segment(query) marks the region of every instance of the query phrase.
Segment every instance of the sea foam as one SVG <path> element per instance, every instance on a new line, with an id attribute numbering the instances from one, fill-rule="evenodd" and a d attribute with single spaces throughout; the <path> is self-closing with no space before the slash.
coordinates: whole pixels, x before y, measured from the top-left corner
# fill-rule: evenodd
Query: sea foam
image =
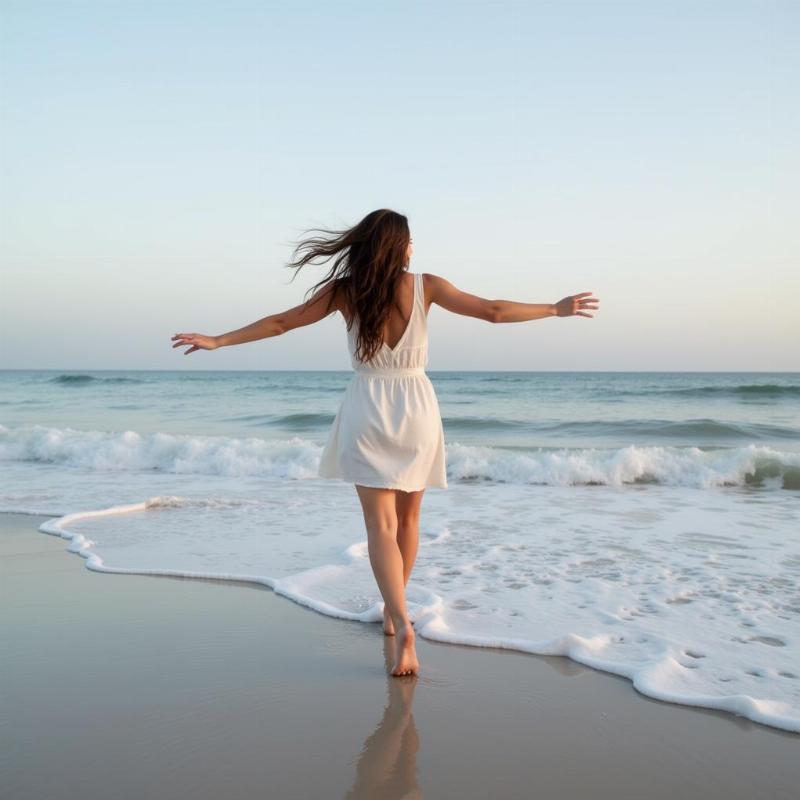
<path id="1" fill-rule="evenodd" d="M 795 496 L 761 489 L 705 489 L 663 486 L 536 486 L 464 483 L 426 497 L 418 558 L 407 589 L 409 613 L 420 636 L 433 640 L 568 657 L 582 664 L 628 678 L 638 691 L 656 699 L 731 712 L 787 731 L 800 732 L 800 598 L 797 594 L 800 560 Z M 70 539 L 70 550 L 83 556 L 92 570 L 248 581 L 266 586 L 294 601 L 337 618 L 368 623 L 380 622 L 383 607 L 370 565 L 361 512 L 349 486 L 319 480 L 294 482 L 266 480 L 260 497 L 155 495 L 141 502 L 70 514 L 44 523 L 40 530 Z"/>

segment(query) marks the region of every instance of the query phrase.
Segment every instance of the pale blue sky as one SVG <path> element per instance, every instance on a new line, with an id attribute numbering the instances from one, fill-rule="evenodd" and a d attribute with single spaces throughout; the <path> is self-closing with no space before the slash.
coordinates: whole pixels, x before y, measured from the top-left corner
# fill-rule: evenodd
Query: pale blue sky
<path id="1" fill-rule="evenodd" d="M 800 2 L 648 2 L 397 2 L 55 2 L 1 1 L 2 138 L 0 142 L 0 368 L 349 369 L 344 324 L 339 315 L 278 338 L 184 356 L 168 340 L 175 331 L 222 333 L 297 304 L 328 267 L 308 267 L 290 284 L 291 243 L 306 227 L 350 225 L 375 208 L 391 207 L 409 216 L 415 248 L 412 271 L 440 273 L 464 290 L 495 299 L 547 302 L 588 290 L 602 301 L 596 316 L 496 325 L 431 309 L 429 369 L 800 370 L 798 187 Z"/>

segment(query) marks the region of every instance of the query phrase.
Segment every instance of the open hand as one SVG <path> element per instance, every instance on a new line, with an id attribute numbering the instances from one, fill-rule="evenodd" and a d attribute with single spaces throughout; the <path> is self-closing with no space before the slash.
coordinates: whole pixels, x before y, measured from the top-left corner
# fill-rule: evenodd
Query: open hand
<path id="1" fill-rule="evenodd" d="M 591 291 L 565 297 L 556 304 L 556 315 L 560 317 L 575 315 L 579 315 L 593 318 L 593 314 L 588 314 L 578 309 L 590 309 L 594 310 L 599 308 L 599 299 L 591 297 Z"/>
<path id="2" fill-rule="evenodd" d="M 172 336 L 172 340 L 174 341 L 173 348 L 185 345 L 192 345 L 183 353 L 186 355 L 200 349 L 207 350 L 213 350 L 220 347 L 216 336 L 209 336 L 197 333 L 180 333 Z"/>

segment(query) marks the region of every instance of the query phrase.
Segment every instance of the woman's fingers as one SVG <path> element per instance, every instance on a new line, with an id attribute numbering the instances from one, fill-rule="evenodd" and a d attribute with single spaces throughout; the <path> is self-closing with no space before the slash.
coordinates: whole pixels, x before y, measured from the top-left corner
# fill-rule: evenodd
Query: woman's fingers
<path id="1" fill-rule="evenodd" d="M 183 353 L 185 355 L 201 349 L 206 350 L 212 350 L 216 348 L 216 340 L 212 337 L 196 333 L 186 333 L 182 334 L 176 334 L 171 338 L 176 341 L 172 345 L 173 348 L 189 345 L 191 347 Z"/>
<path id="2" fill-rule="evenodd" d="M 592 292 L 583 292 L 573 295 L 569 295 L 555 305 L 560 309 L 559 316 L 571 316 L 578 315 L 593 318 L 592 314 L 585 313 L 579 309 L 592 310 L 597 310 L 599 307 L 599 299 L 591 296 Z"/>
<path id="3" fill-rule="evenodd" d="M 195 350 L 199 349 L 194 342 L 195 334 L 187 333 L 183 333 L 181 334 L 174 334 L 171 338 L 176 341 L 172 344 L 172 349 L 183 346 L 191 345 L 190 349 L 185 351 L 184 355 L 191 353 Z"/>
<path id="4" fill-rule="evenodd" d="M 576 309 L 598 310 L 599 299 L 591 296 L 592 292 L 584 292 L 572 296 L 573 302 L 573 315 L 578 315 L 592 318 L 593 314 L 588 314 Z"/>

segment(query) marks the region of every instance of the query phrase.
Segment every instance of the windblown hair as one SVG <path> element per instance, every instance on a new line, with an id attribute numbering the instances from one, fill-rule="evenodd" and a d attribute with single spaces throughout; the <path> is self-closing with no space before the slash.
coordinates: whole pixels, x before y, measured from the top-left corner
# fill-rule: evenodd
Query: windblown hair
<path id="1" fill-rule="evenodd" d="M 382 345 L 382 331 L 393 304 L 402 312 L 396 302 L 397 290 L 402 275 L 408 268 L 407 250 L 410 240 L 410 232 L 407 217 L 389 209 L 380 209 L 367 214 L 356 226 L 341 230 L 310 228 L 303 232 L 318 231 L 331 236 L 314 236 L 301 240 L 294 249 L 294 259 L 285 266 L 295 269 L 295 276 L 302 267 L 320 258 L 326 261 L 335 256 L 333 265 L 325 277 L 307 291 L 313 293 L 319 286 L 330 285 L 331 289 L 328 295 L 328 311 L 338 291 L 351 316 L 346 329 L 357 323 L 358 331 L 355 354 L 363 362 L 371 360 Z"/>

